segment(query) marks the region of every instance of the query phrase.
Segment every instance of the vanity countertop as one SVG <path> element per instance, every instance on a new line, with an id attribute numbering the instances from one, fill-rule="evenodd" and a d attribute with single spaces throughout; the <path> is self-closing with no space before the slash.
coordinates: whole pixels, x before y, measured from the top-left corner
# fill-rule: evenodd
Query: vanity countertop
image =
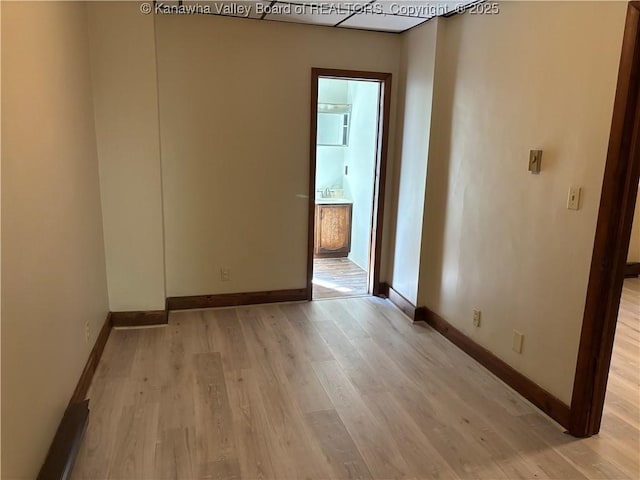
<path id="1" fill-rule="evenodd" d="M 343 198 L 316 198 L 315 201 L 316 205 L 325 205 L 346 204 L 353 204 L 352 200 L 347 199 Z"/>

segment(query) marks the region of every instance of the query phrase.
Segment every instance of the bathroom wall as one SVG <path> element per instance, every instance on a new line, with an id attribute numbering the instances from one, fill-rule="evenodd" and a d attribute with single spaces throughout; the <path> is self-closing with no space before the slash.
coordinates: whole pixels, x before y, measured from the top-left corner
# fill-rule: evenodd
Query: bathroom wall
<path id="1" fill-rule="evenodd" d="M 380 86 L 379 82 L 361 81 L 348 81 L 348 103 L 352 103 L 352 111 L 350 125 L 349 145 L 344 152 L 344 163 L 348 168 L 348 173 L 344 177 L 344 183 L 345 197 L 353 201 L 353 206 L 351 248 L 349 259 L 365 270 L 368 271 L 371 224 L 373 205 L 377 136 L 379 90 Z"/>
<path id="2" fill-rule="evenodd" d="M 326 188 L 343 189 L 345 147 L 341 146 L 336 146 L 318 145 L 316 151 L 316 190 L 323 190 Z M 321 78 L 318 82 L 318 103 L 349 103 L 348 96 L 348 80 Z"/>

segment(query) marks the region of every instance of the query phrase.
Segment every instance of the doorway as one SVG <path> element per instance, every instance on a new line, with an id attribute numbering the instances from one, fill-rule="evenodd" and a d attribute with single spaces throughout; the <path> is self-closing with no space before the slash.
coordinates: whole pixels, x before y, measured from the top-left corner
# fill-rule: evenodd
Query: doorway
<path id="1" fill-rule="evenodd" d="M 629 2 L 628 7 L 613 112 L 613 116 L 594 242 L 593 252 L 574 382 L 570 414 L 569 432 L 578 437 L 588 437 L 599 432 L 602 420 L 617 323 L 621 305 L 621 297 L 640 175 L 640 2 Z M 629 302 L 625 298 L 622 308 Z"/>
<path id="2" fill-rule="evenodd" d="M 390 100 L 391 74 L 313 68 L 312 73 L 311 94 L 310 168 L 309 191 L 309 234 L 307 292 L 307 299 L 333 298 L 380 294 L 380 262 Z"/>

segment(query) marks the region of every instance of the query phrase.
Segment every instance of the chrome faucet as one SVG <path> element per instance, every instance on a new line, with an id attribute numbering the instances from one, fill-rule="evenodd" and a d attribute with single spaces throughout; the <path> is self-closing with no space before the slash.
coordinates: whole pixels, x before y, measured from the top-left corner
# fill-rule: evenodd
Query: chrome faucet
<path id="1" fill-rule="evenodd" d="M 324 190 L 323 194 L 323 198 L 330 198 L 331 196 L 331 191 L 329 187 L 326 187 Z"/>

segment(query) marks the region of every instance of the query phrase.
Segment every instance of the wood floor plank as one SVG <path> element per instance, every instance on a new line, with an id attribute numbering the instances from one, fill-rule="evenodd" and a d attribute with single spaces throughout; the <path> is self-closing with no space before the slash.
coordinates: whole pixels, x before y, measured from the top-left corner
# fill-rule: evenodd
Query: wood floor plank
<path id="1" fill-rule="evenodd" d="M 412 472 L 421 472 L 427 479 L 456 479 L 460 478 L 440 455 L 410 416 L 393 400 L 393 396 L 389 392 L 366 395 L 365 402 L 376 418 L 383 422 L 384 428 L 390 435 Z"/>
<path id="2" fill-rule="evenodd" d="M 251 387 L 254 373 L 249 369 L 225 371 L 234 432 L 242 478 L 259 479 L 284 478 L 287 469 L 278 470 L 273 466 L 278 452 L 270 446 L 268 424 L 260 396 Z"/>
<path id="3" fill-rule="evenodd" d="M 367 463 L 370 471 L 374 478 L 404 478 L 409 477 L 409 468 L 397 448 L 376 419 L 371 413 L 362 399 L 339 366 L 334 360 L 327 362 L 314 362 L 313 366 L 326 390 L 329 394 L 337 412 Z"/>
<path id="4" fill-rule="evenodd" d="M 358 449 L 335 410 L 325 410 L 308 413 L 304 416 L 313 433 L 319 441 L 323 452 L 327 458 L 332 470 L 331 478 L 344 479 L 373 479 L 370 472 Z"/>
<path id="5" fill-rule="evenodd" d="M 106 477 L 109 471 L 111 460 L 119 443 L 119 438 L 117 434 L 118 420 L 123 408 L 125 392 L 122 379 L 111 380 L 103 378 L 91 385 L 90 396 L 90 409 L 89 423 L 74 468 L 73 474 L 75 479 L 93 479 Z"/>
<path id="6" fill-rule="evenodd" d="M 370 331 L 371 336 L 379 346 L 382 353 L 371 355 L 370 358 L 376 359 L 383 355 L 387 355 L 407 375 L 417 383 L 423 378 L 428 369 L 438 366 L 442 368 L 448 368 L 454 372 L 463 372 L 464 381 L 459 382 L 460 385 L 474 384 L 478 389 L 492 392 L 492 399 L 499 402 L 509 412 L 513 414 L 525 414 L 533 412 L 532 406 L 509 388 L 504 388 L 504 384 L 476 362 L 458 349 L 451 350 L 451 343 L 430 327 L 422 324 L 411 325 L 405 317 L 405 322 L 410 329 L 394 334 L 388 327 L 380 328 L 380 322 L 371 319 L 377 318 L 372 312 L 373 307 L 369 307 L 360 299 L 351 299 L 344 302 L 355 312 L 360 313 L 354 317 L 365 329 Z M 413 349 L 406 339 L 417 336 L 431 352 L 430 357 L 446 355 L 450 358 L 448 362 L 436 361 L 431 361 L 419 350 Z M 375 306 L 380 309 L 383 304 Z M 394 308 L 395 315 L 399 311 Z"/>
<path id="7" fill-rule="evenodd" d="M 252 366 L 255 374 L 251 382 L 260 394 L 267 416 L 268 424 L 270 428 L 269 435 L 279 452 L 278 456 L 287 470 L 286 478 L 324 478 L 329 470 L 326 460 L 318 454 L 321 450 L 306 428 L 301 412 L 297 406 L 296 399 L 289 386 L 279 356 L 277 347 L 271 342 L 259 309 L 239 309 L 240 322 L 252 357 Z"/>
<path id="8" fill-rule="evenodd" d="M 378 335 L 385 333 L 386 335 L 400 338 L 423 358 L 425 366 L 441 367 L 454 365 L 449 351 L 439 348 L 438 343 L 432 341 L 435 335 L 427 335 L 428 327 L 422 323 L 412 323 L 407 321 L 407 317 L 396 307 L 389 308 L 389 301 L 377 298 L 365 303 L 359 299 L 351 299 L 343 304 L 343 308 L 348 309 L 353 312 L 359 312 L 358 320 L 368 320 L 372 318 L 383 318 L 387 321 L 374 323 Z"/>
<path id="9" fill-rule="evenodd" d="M 275 456 L 267 441 L 266 415 L 260 397 L 254 393 L 250 387 L 252 377 L 251 362 L 237 312 L 234 308 L 201 311 L 211 350 L 219 352 L 222 362 L 224 379 L 226 384 L 233 430 L 241 477 L 246 478 L 261 479 L 276 478 L 287 471 L 278 471 L 273 467 L 272 457 Z"/>
<path id="10" fill-rule="evenodd" d="M 284 304 L 278 307 L 287 320 L 295 334 L 296 339 L 295 343 L 299 349 L 303 350 L 306 358 L 311 361 L 323 361 L 332 360 L 333 356 L 328 347 L 315 328 L 309 314 L 311 304 L 305 304 L 293 303 L 291 304 Z M 323 315 L 320 310 L 319 315 Z"/>
<path id="11" fill-rule="evenodd" d="M 197 477 L 197 448 L 195 436 L 195 409 L 193 395 L 194 380 L 192 358 L 194 341 L 185 341 L 183 323 L 178 315 L 171 315 L 166 334 L 166 353 L 159 359 L 163 375 L 160 396 L 158 431 L 155 459 L 155 477 L 161 479 L 193 479 Z"/>
<path id="12" fill-rule="evenodd" d="M 113 329 L 111 333 L 103 354 L 103 361 L 100 362 L 95 375 L 96 379 L 105 378 L 115 379 L 116 378 L 128 378 L 131 370 L 132 361 L 138 347 L 138 343 L 142 335 L 140 330 L 136 329 Z"/>
<path id="13" fill-rule="evenodd" d="M 271 313 L 261 310 L 261 316 L 267 325 L 267 332 L 266 341 L 271 342 L 272 348 L 276 352 L 291 393 L 295 398 L 297 406 L 303 413 L 332 409 L 331 401 L 317 377 L 311 365 L 310 360 L 304 349 L 299 348 L 299 343 L 295 337 L 291 328 L 285 317 L 283 317 L 277 309 L 268 309 Z"/>
<path id="14" fill-rule="evenodd" d="M 561 456 L 585 476 L 589 478 L 618 479 L 627 479 L 633 478 L 616 466 L 610 457 L 600 454 L 589 446 L 587 442 L 574 438 L 567 434 L 558 437 L 558 428 L 538 415 L 533 413 L 521 417 L 532 437 L 536 439 L 535 447 L 523 451 L 542 451 L 545 444 L 554 446 L 549 450 Z M 539 464 L 544 465 L 547 471 L 547 459 L 539 459 Z"/>
<path id="15" fill-rule="evenodd" d="M 397 404 L 396 409 L 401 410 L 404 406 L 410 409 L 414 402 L 420 402 L 421 394 L 417 391 L 413 382 L 385 354 L 370 338 L 354 342 L 367 359 L 372 362 L 372 366 L 386 382 L 394 394 L 394 400 Z M 431 403 L 424 397 L 421 403 L 427 405 L 427 409 L 438 411 L 447 422 L 447 426 L 460 424 L 463 431 L 459 434 L 465 437 L 472 437 L 474 433 L 463 430 L 471 427 L 467 424 L 470 408 L 477 409 L 486 415 L 491 400 L 481 396 L 476 390 L 467 389 L 463 397 L 469 397 L 473 404 L 468 408 L 462 409 L 455 403 L 449 405 L 451 398 L 456 399 L 455 395 L 447 396 L 447 406 L 438 405 Z M 455 460 L 456 451 L 447 443 L 436 440 L 437 448 L 431 450 L 435 452 L 439 451 L 457 465 L 458 471 L 462 477 L 466 476 L 467 472 L 464 462 Z M 430 428 L 441 429 L 444 425 L 426 417 L 421 417 L 423 428 Z M 518 472 L 526 472 L 524 478 L 533 478 L 536 472 L 535 468 L 522 466 L 517 468 Z M 500 412 L 501 419 L 507 417 L 498 403 L 494 403 L 494 409 Z M 432 372 L 427 372 L 424 378 L 425 383 L 433 382 Z M 518 479 L 522 476 L 512 469 L 510 475 Z M 515 451 L 511 448 L 506 448 L 505 453 L 513 456 Z M 521 429 L 526 425 L 521 424 L 517 427 Z M 541 442 L 535 447 L 544 447 Z M 460 383 L 463 388 L 466 383 Z M 500 440 L 499 445 L 505 445 Z M 452 414 L 451 407 L 456 414 Z M 486 451 L 485 455 L 491 453 Z M 429 449 L 433 446 L 429 444 Z"/>
<path id="16" fill-rule="evenodd" d="M 323 314 L 323 319 L 333 321 L 348 339 L 352 340 L 364 338 L 369 338 L 369 334 L 353 318 L 349 308 L 345 308 L 345 302 L 318 302 L 318 306 Z M 347 305 L 356 302 L 346 302 Z"/>
<path id="17" fill-rule="evenodd" d="M 240 469 L 236 451 L 232 419 L 220 353 L 196 353 L 194 360 L 195 391 L 194 395 L 196 428 L 195 433 L 197 445 L 198 467 L 198 478 L 236 479 L 240 477 Z"/>
<path id="18" fill-rule="evenodd" d="M 359 354 L 353 345 L 343 333 L 336 326 L 334 322 L 316 322 L 314 325 L 327 344 L 335 359 L 336 359 L 351 382 L 361 394 L 385 391 L 385 388 L 377 378 L 375 373 Z"/>
<path id="19" fill-rule="evenodd" d="M 250 359 L 246 344 L 236 309 L 219 309 L 204 311 L 201 314 L 203 318 L 207 335 L 212 351 L 217 351 L 222 353 L 222 358 L 225 369 L 232 370 L 237 370 L 250 368 Z"/>
<path id="20" fill-rule="evenodd" d="M 118 422 L 117 437 L 119 441 L 113 455 L 109 470 L 109 478 L 147 478 L 154 475 L 155 452 L 159 410 L 158 402 L 148 403 L 140 394 L 139 401 L 127 405 L 123 408 Z M 131 382 L 128 388 L 138 391 L 143 387 L 138 383 Z"/>

